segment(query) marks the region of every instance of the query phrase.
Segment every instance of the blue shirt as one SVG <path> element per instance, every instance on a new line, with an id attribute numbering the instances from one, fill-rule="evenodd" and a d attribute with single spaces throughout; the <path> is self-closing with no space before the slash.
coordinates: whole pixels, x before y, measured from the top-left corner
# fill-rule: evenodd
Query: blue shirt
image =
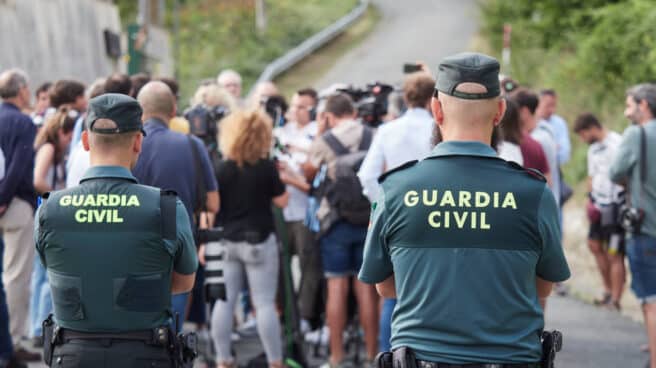
<path id="1" fill-rule="evenodd" d="M 553 113 L 549 119 L 543 119 L 552 129 L 557 145 L 557 155 L 558 165 L 561 166 L 568 162 L 570 160 L 571 152 L 571 144 L 569 136 L 569 129 L 565 120 L 561 117 Z"/>
<path id="2" fill-rule="evenodd" d="M 382 176 L 381 195 L 375 206 L 365 244 L 363 263 L 358 278 L 367 283 L 379 283 L 394 275 L 398 303 L 393 313 L 391 342 L 394 349 L 407 345 L 422 360 L 455 364 L 480 363 L 537 363 L 541 356 L 540 334 L 544 327 L 544 318 L 537 294 L 537 277 L 554 282 L 563 281 L 571 275 L 560 243 L 560 227 L 557 207 L 554 198 L 544 181 L 521 168 L 496 157 L 496 153 L 490 146 L 478 142 L 448 141 L 438 144 L 429 157 L 415 164 L 409 164 Z"/>
<path id="3" fill-rule="evenodd" d="M 0 152 L 4 157 L 5 166 L 4 171 L 4 177 L 0 179 L 0 206 L 8 205 L 14 197 L 27 201 L 32 206 L 36 206 L 36 195 L 33 184 L 33 175 L 35 152 L 33 147 L 36 133 L 36 128 L 30 117 L 22 113 L 15 105 L 5 102 L 0 105 Z"/>
<path id="4" fill-rule="evenodd" d="M 142 150 L 137 164 L 133 170 L 133 174 L 142 184 L 175 191 L 185 206 L 193 223 L 194 206 L 198 199 L 196 176 L 201 176 L 198 180 L 204 180 L 206 192 L 218 191 L 218 186 L 207 151 L 201 140 L 193 136 L 187 136 L 170 130 L 165 123 L 157 119 L 150 119 L 145 122 L 144 128 L 147 134 L 143 142 Z M 199 155 L 201 172 L 197 174 L 191 141 Z"/>

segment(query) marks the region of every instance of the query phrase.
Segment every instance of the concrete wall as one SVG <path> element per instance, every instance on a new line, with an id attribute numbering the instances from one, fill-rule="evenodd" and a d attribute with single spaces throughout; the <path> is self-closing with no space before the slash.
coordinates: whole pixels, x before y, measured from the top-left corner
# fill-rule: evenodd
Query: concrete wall
<path id="1" fill-rule="evenodd" d="M 88 83 L 99 77 L 106 76 L 119 69 L 115 62 L 106 55 L 103 30 L 108 29 L 120 34 L 121 27 L 118 9 L 111 2 L 92 0 L 0 0 L 0 70 L 16 67 L 23 69 L 29 74 L 31 87 L 34 88 L 44 81 L 65 78 L 73 78 Z M 122 50 L 126 50 L 126 45 L 122 44 Z"/>

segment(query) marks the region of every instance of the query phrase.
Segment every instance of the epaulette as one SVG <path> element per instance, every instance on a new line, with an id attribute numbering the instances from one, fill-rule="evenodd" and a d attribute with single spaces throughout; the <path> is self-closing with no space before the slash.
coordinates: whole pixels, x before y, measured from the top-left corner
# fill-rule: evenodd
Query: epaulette
<path id="1" fill-rule="evenodd" d="M 413 166 L 420 161 L 416 160 L 413 160 L 405 163 L 395 168 L 388 171 L 381 175 L 378 179 L 378 183 L 382 183 L 388 176 L 394 173 L 405 169 Z"/>
<path id="2" fill-rule="evenodd" d="M 543 182 L 547 182 L 547 180 L 543 174 L 539 170 L 532 168 L 528 168 L 524 167 L 513 161 L 506 161 L 510 166 L 518 170 L 520 170 L 524 172 L 533 178 L 534 178 Z"/>

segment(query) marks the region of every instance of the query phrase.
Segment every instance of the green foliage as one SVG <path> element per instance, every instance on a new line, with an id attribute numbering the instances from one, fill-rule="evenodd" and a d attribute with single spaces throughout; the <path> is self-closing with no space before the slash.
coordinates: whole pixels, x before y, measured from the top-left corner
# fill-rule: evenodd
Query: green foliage
<path id="1" fill-rule="evenodd" d="M 179 19 L 180 23 L 179 42 L 179 52 L 176 56 L 183 103 L 187 101 L 202 80 L 216 77 L 219 71 L 225 68 L 236 69 L 243 77 L 245 93 L 267 64 L 304 40 L 349 12 L 357 4 L 357 0 L 266 0 L 266 9 L 267 29 L 261 33 L 256 32 L 254 0 L 185 0 L 180 2 Z M 123 21 L 133 21 L 136 16 L 136 0 L 117 0 Z M 166 0 L 166 26 L 173 36 L 173 0 Z"/>
<path id="2" fill-rule="evenodd" d="M 481 4 L 482 14 L 482 34 L 491 47 L 500 55 L 502 44 L 502 30 L 504 24 L 509 23 L 513 26 L 511 70 L 504 70 L 521 83 L 536 88 L 553 88 L 558 91 L 560 104 L 559 111 L 571 125 L 578 114 L 589 111 L 599 116 L 604 124 L 613 129 L 621 132 L 628 123 L 622 115 L 625 89 L 633 84 L 656 80 L 656 4 L 650 0 L 483 0 Z M 573 152 L 571 162 L 565 168 L 565 175 L 570 182 L 583 179 L 586 175 L 585 154 L 587 148 L 572 132 Z"/>

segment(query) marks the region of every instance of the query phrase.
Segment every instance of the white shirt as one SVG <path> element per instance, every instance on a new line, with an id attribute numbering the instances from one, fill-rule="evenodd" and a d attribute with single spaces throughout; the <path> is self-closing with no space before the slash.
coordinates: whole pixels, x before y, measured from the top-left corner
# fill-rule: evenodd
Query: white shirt
<path id="1" fill-rule="evenodd" d="M 2 180 L 4 178 L 5 174 L 5 158 L 3 150 L 0 147 L 0 180 Z"/>
<path id="2" fill-rule="evenodd" d="M 507 161 L 511 161 L 515 162 L 520 165 L 524 166 L 523 158 L 520 146 L 516 144 L 507 141 L 503 141 L 498 144 L 498 153 L 499 157 Z"/>
<path id="3" fill-rule="evenodd" d="M 307 159 L 307 153 L 318 131 L 318 123 L 312 122 L 302 127 L 295 122 L 289 122 L 281 127 L 275 128 L 274 134 L 282 145 L 289 148 L 290 154 L 278 158 L 285 162 L 293 171 L 302 175 L 301 166 Z M 301 221 L 305 219 L 308 201 L 308 197 L 306 193 L 291 185 L 287 185 L 287 190 L 290 194 L 288 205 L 282 210 L 286 221 Z"/>
<path id="4" fill-rule="evenodd" d="M 87 170 L 90 166 L 90 157 L 89 152 L 85 151 L 80 140 L 72 149 L 67 163 L 67 167 L 66 188 L 77 186 Z"/>
<path id="5" fill-rule="evenodd" d="M 372 203 L 377 199 L 380 189 L 377 179 L 380 175 L 409 161 L 422 159 L 430 154 L 432 147 L 431 141 L 435 122 L 427 110 L 419 108 L 412 108 L 407 110 L 405 114 L 399 118 L 381 125 L 373 139 L 371 146 L 360 168 L 358 175 L 363 188 L 363 192 Z"/>
<path id="6" fill-rule="evenodd" d="M 610 180 L 609 173 L 610 167 L 615 160 L 615 157 L 622 141 L 622 136 L 615 132 L 609 130 L 604 140 L 590 145 L 587 156 L 588 164 L 588 175 L 591 179 L 592 187 L 592 196 L 595 202 L 599 204 L 609 204 L 619 201 L 619 196 L 623 189 L 622 187 L 615 184 Z"/>

